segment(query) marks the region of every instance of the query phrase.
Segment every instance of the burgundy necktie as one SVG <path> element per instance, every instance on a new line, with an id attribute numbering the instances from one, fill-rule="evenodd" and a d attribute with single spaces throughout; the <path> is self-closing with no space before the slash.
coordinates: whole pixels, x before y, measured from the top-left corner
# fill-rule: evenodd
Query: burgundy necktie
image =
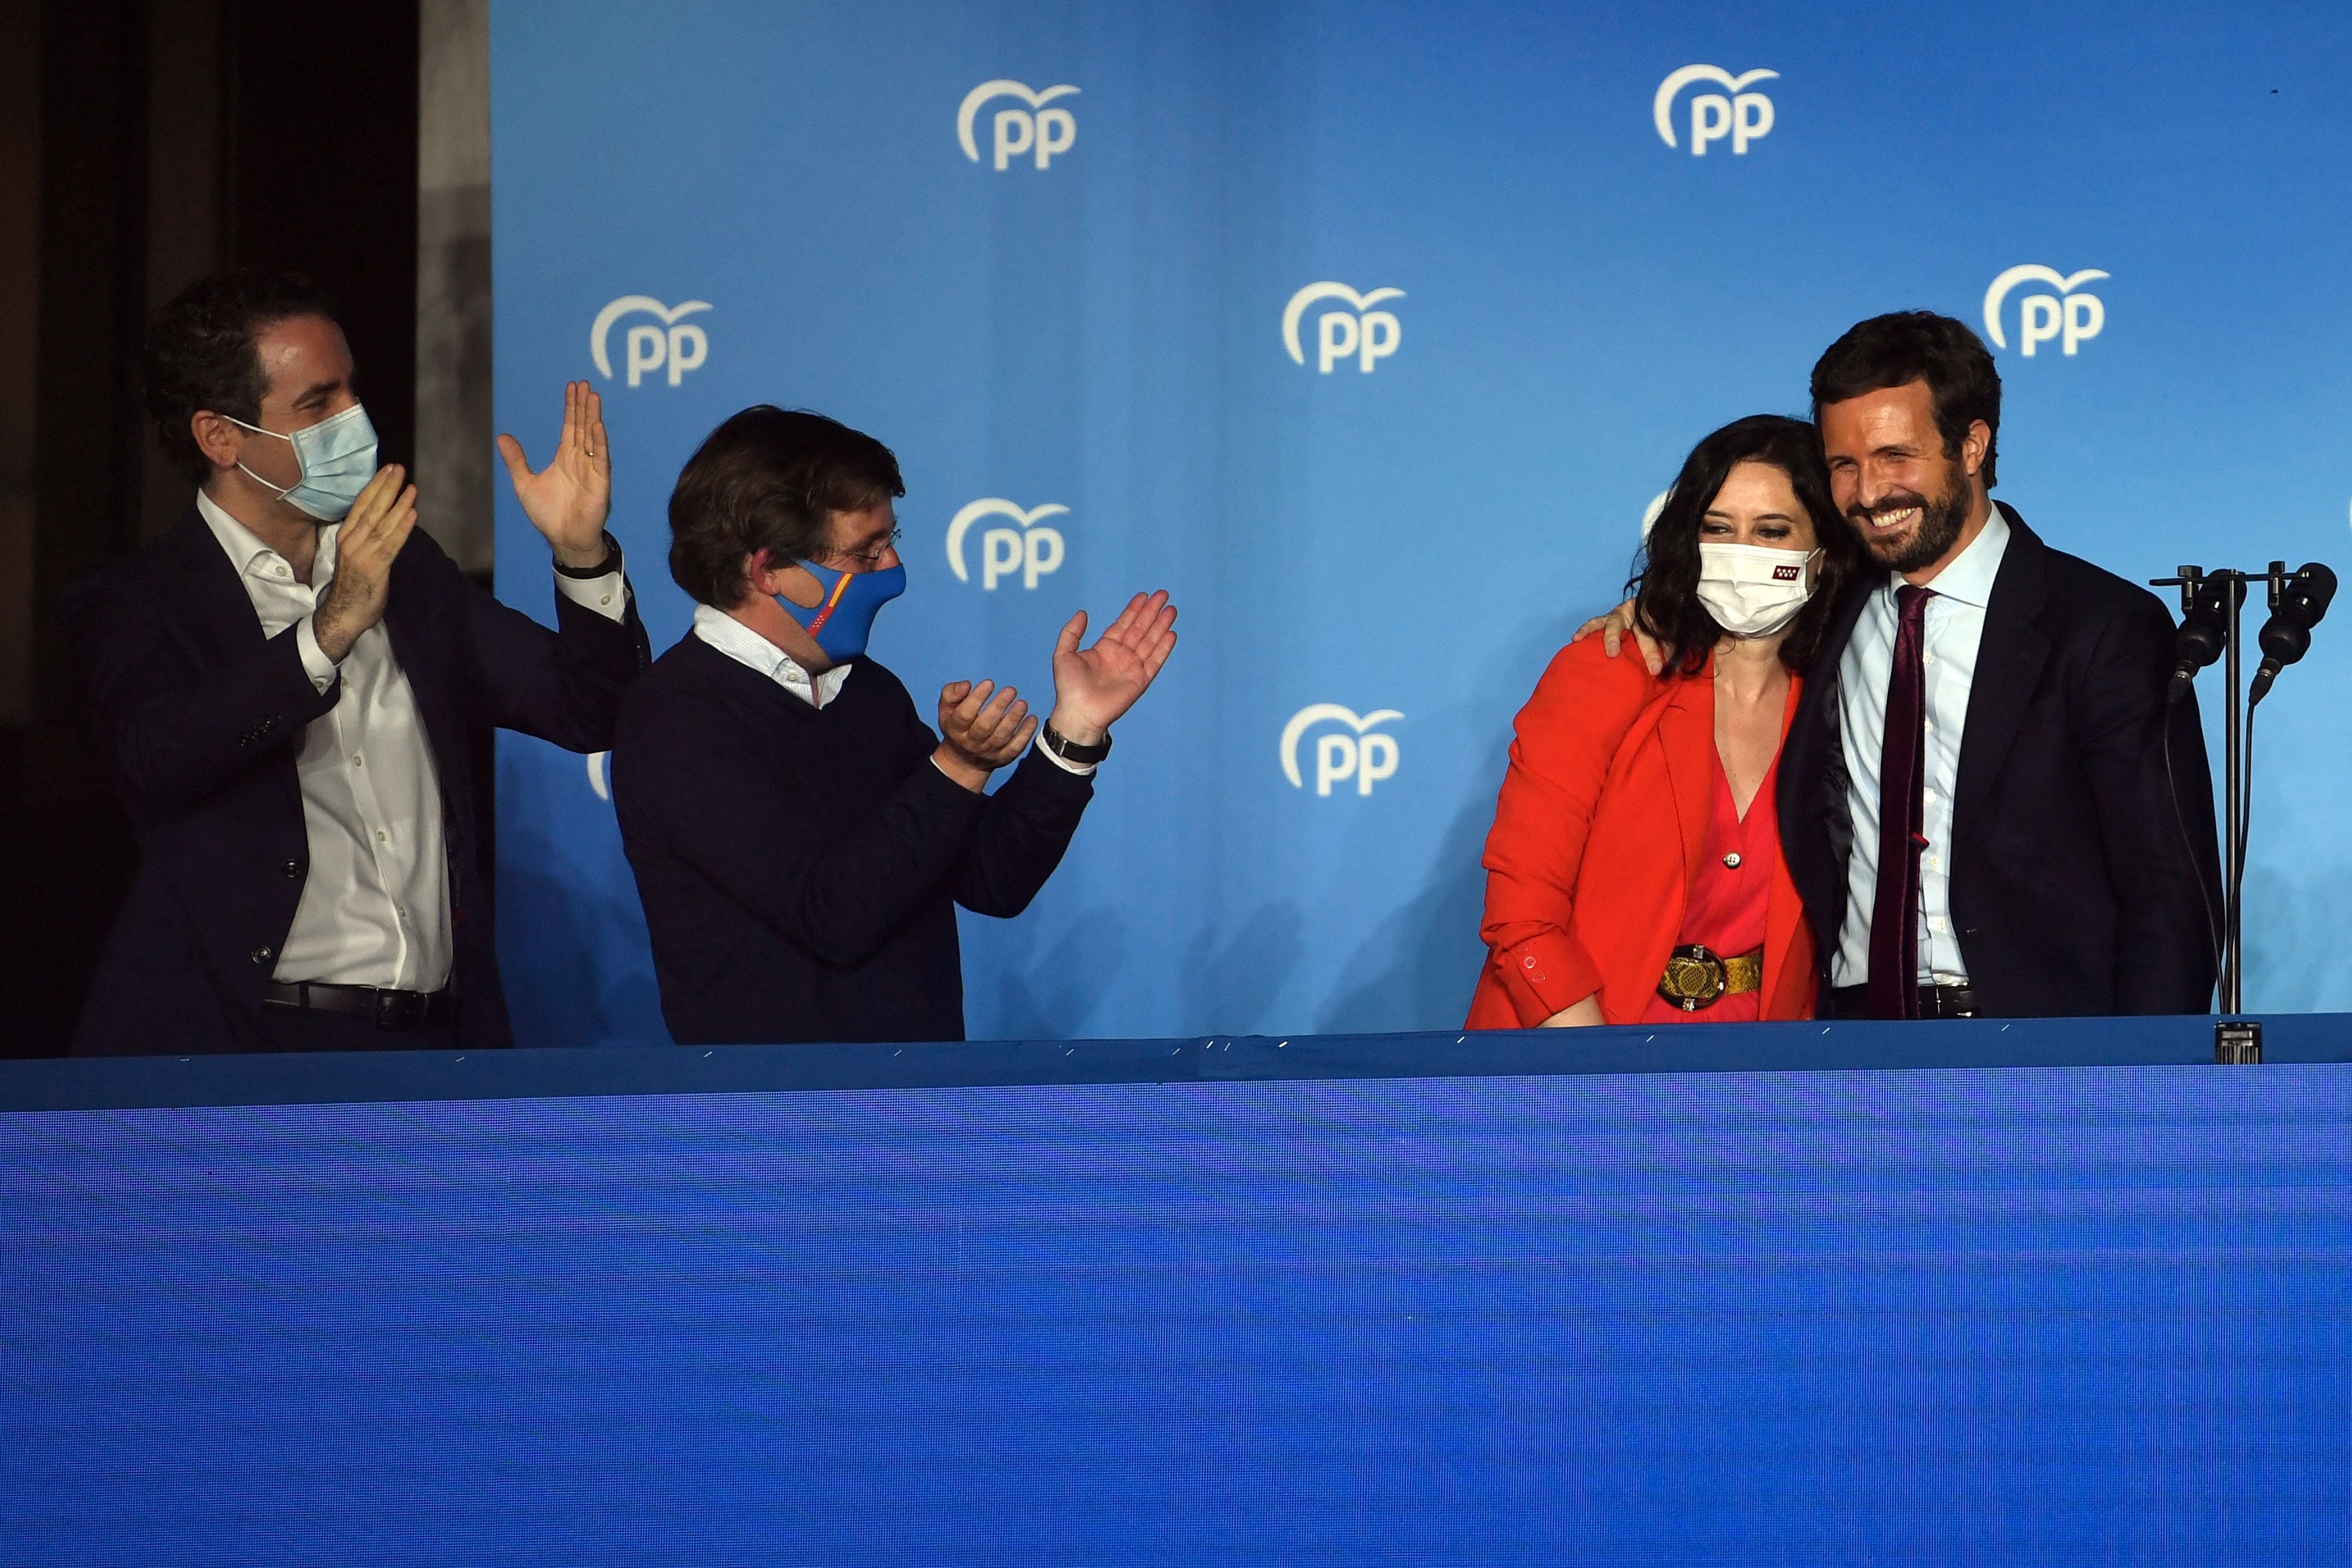
<path id="1" fill-rule="evenodd" d="M 1876 888 L 1869 939 L 1869 1009 L 1874 1018 L 1919 1018 L 1917 935 L 1920 853 L 1925 846 L 1922 791 L 1925 769 L 1925 610 L 1932 591 L 1906 584 L 1895 589 L 1899 623 L 1888 685 L 1880 778 L 1880 839 L 1876 868 Z"/>

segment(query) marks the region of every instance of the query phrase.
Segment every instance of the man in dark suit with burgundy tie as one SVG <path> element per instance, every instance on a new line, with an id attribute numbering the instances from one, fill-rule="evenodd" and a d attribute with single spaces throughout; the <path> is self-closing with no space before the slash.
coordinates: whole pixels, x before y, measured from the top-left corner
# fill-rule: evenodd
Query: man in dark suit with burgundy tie
<path id="1" fill-rule="evenodd" d="M 2216 974 L 2220 879 L 2209 770 L 2193 693 L 2168 703 L 2176 640 L 2167 608 L 2148 591 L 2044 543 L 2012 508 L 1992 501 L 2001 387 L 1990 352 L 1961 321 L 1910 311 L 1860 322 L 1822 355 L 1811 388 L 1838 506 L 1885 572 L 1864 574 L 1842 605 L 1803 692 L 1780 762 L 1778 792 L 1784 850 L 1824 956 L 1822 1016 L 1885 1018 L 2190 1013 L 2209 1010 Z"/>

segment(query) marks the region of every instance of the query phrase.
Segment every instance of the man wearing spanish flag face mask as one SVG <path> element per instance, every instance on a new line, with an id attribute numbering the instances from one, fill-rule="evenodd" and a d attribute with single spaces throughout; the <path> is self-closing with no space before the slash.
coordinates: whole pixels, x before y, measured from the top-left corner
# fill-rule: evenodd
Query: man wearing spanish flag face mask
<path id="1" fill-rule="evenodd" d="M 741 411 L 717 428 L 684 467 L 670 502 L 672 577 L 697 603 L 692 631 L 647 671 L 625 701 L 614 747 L 611 784 L 624 842 L 644 903 L 667 1024 L 679 1044 L 961 1039 L 964 1030 L 956 906 L 999 918 L 1020 914 L 1061 860 L 1111 746 L 1109 730 L 1155 680 L 1176 642 L 1168 594 L 1137 595 L 1090 647 L 1083 610 L 1063 626 L 1053 653 L 1055 703 L 1042 722 L 1015 690 L 985 679 L 951 681 L 940 692 L 933 731 L 898 678 L 866 651 L 877 614 L 906 589 L 893 500 L 905 492 L 896 458 L 879 441 L 818 415 L 761 405 Z M 984 792 L 991 773 L 1012 764 L 1013 774 L 992 795 Z"/>

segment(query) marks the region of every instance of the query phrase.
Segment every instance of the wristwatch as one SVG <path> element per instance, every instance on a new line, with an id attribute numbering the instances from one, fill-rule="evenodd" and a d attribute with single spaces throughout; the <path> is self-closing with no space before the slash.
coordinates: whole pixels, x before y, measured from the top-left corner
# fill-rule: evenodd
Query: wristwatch
<path id="1" fill-rule="evenodd" d="M 1039 739 L 1045 747 L 1066 762 L 1080 765 L 1097 764 L 1108 757 L 1111 750 L 1111 738 L 1107 732 L 1099 743 L 1089 746 L 1078 745 L 1057 733 L 1048 722 L 1040 727 Z"/>
<path id="2" fill-rule="evenodd" d="M 593 566 L 583 568 L 570 567 L 558 559 L 553 563 L 555 573 L 567 577 L 582 580 L 594 580 L 619 570 L 622 552 L 618 542 L 607 529 L 602 536 L 605 552 L 601 561 Z"/>

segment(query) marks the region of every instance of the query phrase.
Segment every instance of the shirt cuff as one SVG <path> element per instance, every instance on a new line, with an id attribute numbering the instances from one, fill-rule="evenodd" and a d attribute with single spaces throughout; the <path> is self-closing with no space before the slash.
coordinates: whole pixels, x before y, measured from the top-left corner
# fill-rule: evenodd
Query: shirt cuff
<path id="1" fill-rule="evenodd" d="M 571 601 L 615 623 L 625 621 L 627 604 L 627 588 L 625 572 L 617 570 L 593 579 L 573 578 L 559 573 L 553 575 L 557 591 Z"/>
<path id="2" fill-rule="evenodd" d="M 295 638 L 302 665 L 316 689 L 323 693 L 340 674 L 337 662 L 325 654 L 316 637 L 314 626 L 315 613 L 311 616 L 306 616 L 296 625 Z"/>
<path id="3" fill-rule="evenodd" d="M 1033 744 L 1033 752 L 1061 770 L 1078 776 L 1091 776 L 1096 773 L 1097 764 L 1076 763 L 1066 759 L 1041 742 Z"/>
<path id="4" fill-rule="evenodd" d="M 940 778 L 961 794 L 977 795 L 982 798 L 987 797 L 987 784 L 993 780 L 994 770 L 991 770 L 988 777 L 984 778 L 981 790 L 973 791 L 965 786 L 939 762 L 936 750 L 926 758 Z"/>

